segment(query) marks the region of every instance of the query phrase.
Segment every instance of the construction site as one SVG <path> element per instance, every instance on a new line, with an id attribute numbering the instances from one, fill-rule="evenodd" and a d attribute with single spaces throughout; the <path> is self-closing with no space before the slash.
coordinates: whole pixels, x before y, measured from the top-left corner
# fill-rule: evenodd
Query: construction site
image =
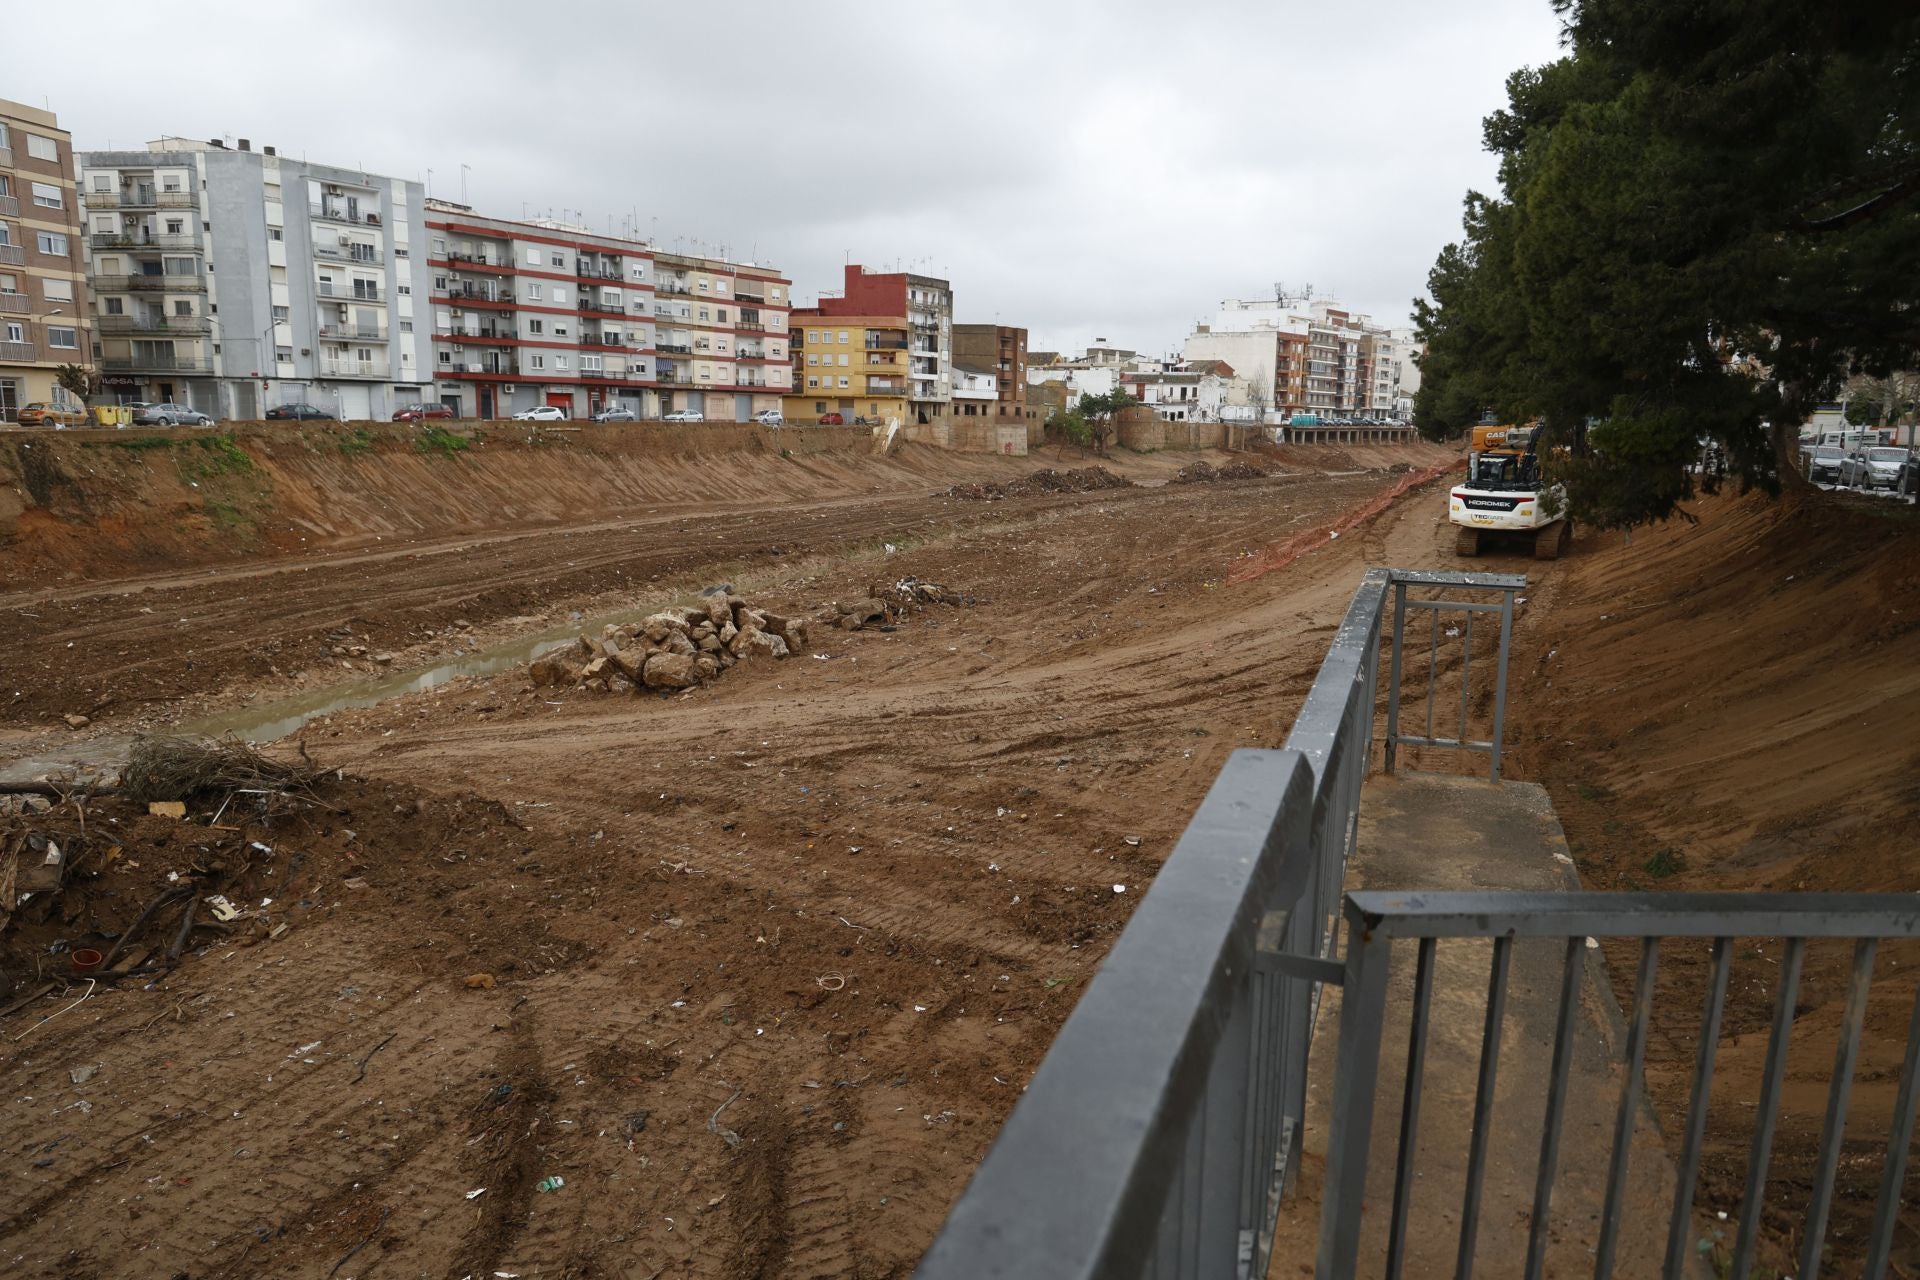
<path id="1" fill-rule="evenodd" d="M 1185 832 L 1242 747 L 1282 754 L 1369 581 L 1424 600 L 1422 572 L 1475 575 L 1494 612 L 1379 624 L 1360 650 L 1354 861 L 1316 892 L 1455 890 L 1908 894 L 1917 886 L 1920 532 L 1912 507 L 1821 493 L 1702 497 L 1665 525 L 1569 534 L 1549 558 L 1488 542 L 1464 562 L 1447 511 L 1465 451 L 1417 441 L 1094 454 L 1050 444 L 1017 459 L 876 442 L 866 429 L 281 423 L 211 431 L 79 431 L 0 435 L 0 1066 L 7 1083 L 0 1258 L 14 1277 L 901 1277 L 968 1273 L 930 1247 Z M 1920 1275 L 1920 1170 L 1890 1161 L 1913 1129 L 1916 946 L 1909 921 L 1860 957 L 1835 941 L 1672 939 L 1655 974 L 1636 942 L 1571 931 L 1566 991 L 1558 942 L 1442 944 L 1434 1017 L 1466 1032 L 1429 1055 L 1427 1198 L 1394 1215 L 1393 1122 L 1376 1120 L 1370 1173 L 1328 1145 L 1340 1003 L 1333 957 L 1275 973 L 1327 992 L 1282 1136 L 1278 1224 L 1241 1239 L 1241 1274 L 1312 1275 L 1318 1248 L 1397 1247 L 1409 1275 L 1453 1267 L 1465 1187 L 1485 1275 L 1523 1275 L 1540 1124 L 1486 1135 L 1473 1113 L 1490 954 L 1516 983 L 1501 1065 L 1530 1117 L 1573 1021 L 1596 1028 L 1593 1050 L 1568 1049 L 1574 1088 L 1546 1274 L 1583 1274 L 1621 1229 L 1619 1275 L 1796 1274 L 1809 1242 L 1838 1274 Z M 1097 1090 L 1062 1157 L 1154 1125 Z M 1749 1240 L 1738 1241 L 1759 1099 L 1779 1103 Z M 1494 710 L 1494 774 L 1442 730 Z M 1716 989 L 1710 1099 L 1694 1106 L 1703 998 Z M 1633 1176 L 1609 1177 L 1607 1131 L 1622 1086 Z M 1366 1186 L 1350 1239 L 1317 1216 L 1339 1188 Z M 1794 1048 L 1779 1067 L 1767 1049 L 1787 963 Z M 1397 770 L 1387 720 L 1389 667 L 1408 704 Z M 1835 1058 L 1853 1088 L 1830 1141 Z M 1116 1196 L 1173 1194 L 1136 1176 Z M 1398 1072 L 1406 1036 L 1375 1053 Z"/>

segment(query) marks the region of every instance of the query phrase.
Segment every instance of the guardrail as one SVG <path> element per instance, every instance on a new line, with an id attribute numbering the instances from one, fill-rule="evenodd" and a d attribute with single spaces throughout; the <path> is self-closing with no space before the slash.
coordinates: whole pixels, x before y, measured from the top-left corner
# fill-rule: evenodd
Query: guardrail
<path id="1" fill-rule="evenodd" d="M 1357 844 L 1361 787 L 1373 758 L 1385 620 L 1392 618 L 1384 746 L 1485 751 L 1498 770 L 1514 598 L 1522 576 L 1379 570 L 1366 572 L 1282 750 L 1235 750 L 1052 1046 L 916 1273 L 920 1280 L 1117 1280 L 1122 1277 L 1266 1277 L 1280 1204 L 1299 1166 L 1309 1056 L 1323 986 L 1344 986 L 1317 1260 L 1321 1280 L 1347 1280 L 1360 1272 L 1360 1225 L 1386 1001 L 1387 949 L 1395 937 L 1419 938 L 1406 1097 L 1385 1275 L 1401 1274 L 1434 950 L 1440 937 L 1494 938 L 1494 963 L 1457 1274 L 1470 1274 L 1510 948 L 1515 935 L 1565 939 L 1565 967 L 1527 1275 L 1539 1276 L 1551 1198 L 1572 1023 L 1589 936 L 1640 936 L 1644 943 L 1599 1249 L 1604 1277 L 1621 1223 L 1627 1156 L 1661 935 L 1715 938 L 1715 963 L 1668 1240 L 1669 1272 L 1687 1239 L 1731 939 L 1754 935 L 1789 937 L 1731 1275 L 1748 1275 L 1805 938 L 1857 938 L 1854 970 L 1807 1217 L 1802 1275 L 1814 1275 L 1832 1193 L 1875 939 L 1920 937 L 1920 900 L 1911 896 L 1359 893 L 1342 896 L 1347 863 Z M 1425 608 L 1439 619 L 1500 613 L 1490 738 L 1401 733 L 1407 613 Z M 1906 1144 L 1915 1120 L 1920 1008 L 1917 998 L 1893 1114 L 1893 1133 L 1869 1244 L 1869 1275 L 1882 1275 L 1905 1176 Z M 1426 698 L 1434 700 L 1442 675 L 1471 684 L 1473 652 L 1462 644 L 1457 670 L 1430 640 Z M 1464 590 L 1477 609 L 1432 608 Z M 1349 947 L 1342 961 L 1333 948 L 1343 913 Z"/>

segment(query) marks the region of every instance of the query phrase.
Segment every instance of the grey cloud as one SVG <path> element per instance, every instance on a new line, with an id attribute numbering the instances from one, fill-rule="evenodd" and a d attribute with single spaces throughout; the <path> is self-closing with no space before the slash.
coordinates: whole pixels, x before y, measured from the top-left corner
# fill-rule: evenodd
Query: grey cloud
<path id="1" fill-rule="evenodd" d="M 1479 118 L 1500 102 L 1509 71 L 1557 56 L 1557 22 L 1548 0 L 1487 0 L 1467 6 L 1384 0 L 1364 5 L 976 0 L 967 4 L 788 3 L 678 4 L 591 0 L 567 4 L 204 0 L 187 8 L 104 0 L 88 9 L 89 41 L 165 52 L 164 86 L 137 71 L 79 74 L 70 57 L 25 60 L 10 70 L 0 95 L 54 106 L 82 149 L 134 145 L 163 134 L 244 136 L 297 155 L 415 178 L 432 169 L 435 194 L 457 198 L 464 163 L 471 202 L 497 215 L 569 211 L 591 226 L 716 247 L 783 267 L 803 299 L 838 285 L 843 261 L 914 264 L 953 279 L 959 318 L 1027 325 L 1036 348 L 1075 347 L 1097 336 L 1146 350 L 1169 349 L 1224 296 L 1264 294 L 1274 281 L 1322 286 L 1384 322 L 1400 322 L 1441 244 L 1457 235 L 1462 191 L 1492 183 L 1493 162 L 1479 150 Z M 9 37 L 25 48 L 73 49 L 71 18 L 45 4 L 9 14 Z"/>

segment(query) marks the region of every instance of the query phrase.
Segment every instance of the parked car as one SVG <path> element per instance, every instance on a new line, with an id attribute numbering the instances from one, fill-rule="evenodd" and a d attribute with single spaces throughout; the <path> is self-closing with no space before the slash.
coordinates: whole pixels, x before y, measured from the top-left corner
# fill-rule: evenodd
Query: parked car
<path id="1" fill-rule="evenodd" d="M 171 403 L 147 404 L 134 411 L 132 416 L 134 424 L 168 426 L 180 425 L 201 426 L 213 426 L 215 421 L 211 416 L 187 406 Z"/>
<path id="2" fill-rule="evenodd" d="M 1843 462 L 1840 473 L 1839 483 L 1844 486 L 1870 490 L 1877 488 L 1896 489 L 1902 466 L 1909 458 L 1909 449 L 1887 446 L 1873 446 L 1852 453 Z"/>
<path id="3" fill-rule="evenodd" d="M 268 420 L 324 421 L 336 421 L 333 414 L 310 404 L 300 403 L 277 405 L 267 411 L 264 416 Z"/>
<path id="4" fill-rule="evenodd" d="M 23 427 L 34 426 L 60 429 L 87 425 L 89 418 L 84 409 L 79 410 L 59 408 L 44 402 L 31 402 L 21 407 L 17 415 L 17 423 Z"/>
<path id="5" fill-rule="evenodd" d="M 436 403 L 421 402 L 405 405 L 394 411 L 391 420 L 395 422 L 406 422 L 436 419 L 458 419 L 458 414 L 450 406 Z"/>
<path id="6" fill-rule="evenodd" d="M 818 419 L 818 425 L 844 425 L 844 416 L 837 412 L 822 414 Z"/>
<path id="7" fill-rule="evenodd" d="M 541 405 L 512 415 L 514 421 L 565 421 L 568 415 L 557 406 Z"/>
<path id="8" fill-rule="evenodd" d="M 780 410 L 768 409 L 755 414 L 752 419 L 756 424 L 776 427 L 784 425 L 784 417 Z"/>
<path id="9" fill-rule="evenodd" d="M 605 407 L 592 416 L 592 422 L 633 422 L 638 421 L 638 415 L 631 410 L 619 407 Z"/>
<path id="10" fill-rule="evenodd" d="M 1806 452 L 1806 466 L 1808 478 L 1815 483 L 1837 483 L 1846 457 L 1845 451 L 1837 445 L 1818 445 Z"/>
<path id="11" fill-rule="evenodd" d="M 680 410 L 665 414 L 662 420 L 668 422 L 704 422 L 704 416 L 702 412 L 693 410 Z"/>

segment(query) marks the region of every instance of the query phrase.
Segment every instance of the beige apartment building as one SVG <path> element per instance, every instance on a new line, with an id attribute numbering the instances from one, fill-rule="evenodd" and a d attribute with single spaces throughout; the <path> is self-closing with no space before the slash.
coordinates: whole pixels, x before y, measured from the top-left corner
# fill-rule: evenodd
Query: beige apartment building
<path id="1" fill-rule="evenodd" d="M 45 402 L 76 410 L 84 407 L 56 383 L 60 365 L 92 365 L 92 341 L 71 136 L 58 126 L 55 113 L 0 99 L 0 421 L 13 421 L 22 405 Z"/>

